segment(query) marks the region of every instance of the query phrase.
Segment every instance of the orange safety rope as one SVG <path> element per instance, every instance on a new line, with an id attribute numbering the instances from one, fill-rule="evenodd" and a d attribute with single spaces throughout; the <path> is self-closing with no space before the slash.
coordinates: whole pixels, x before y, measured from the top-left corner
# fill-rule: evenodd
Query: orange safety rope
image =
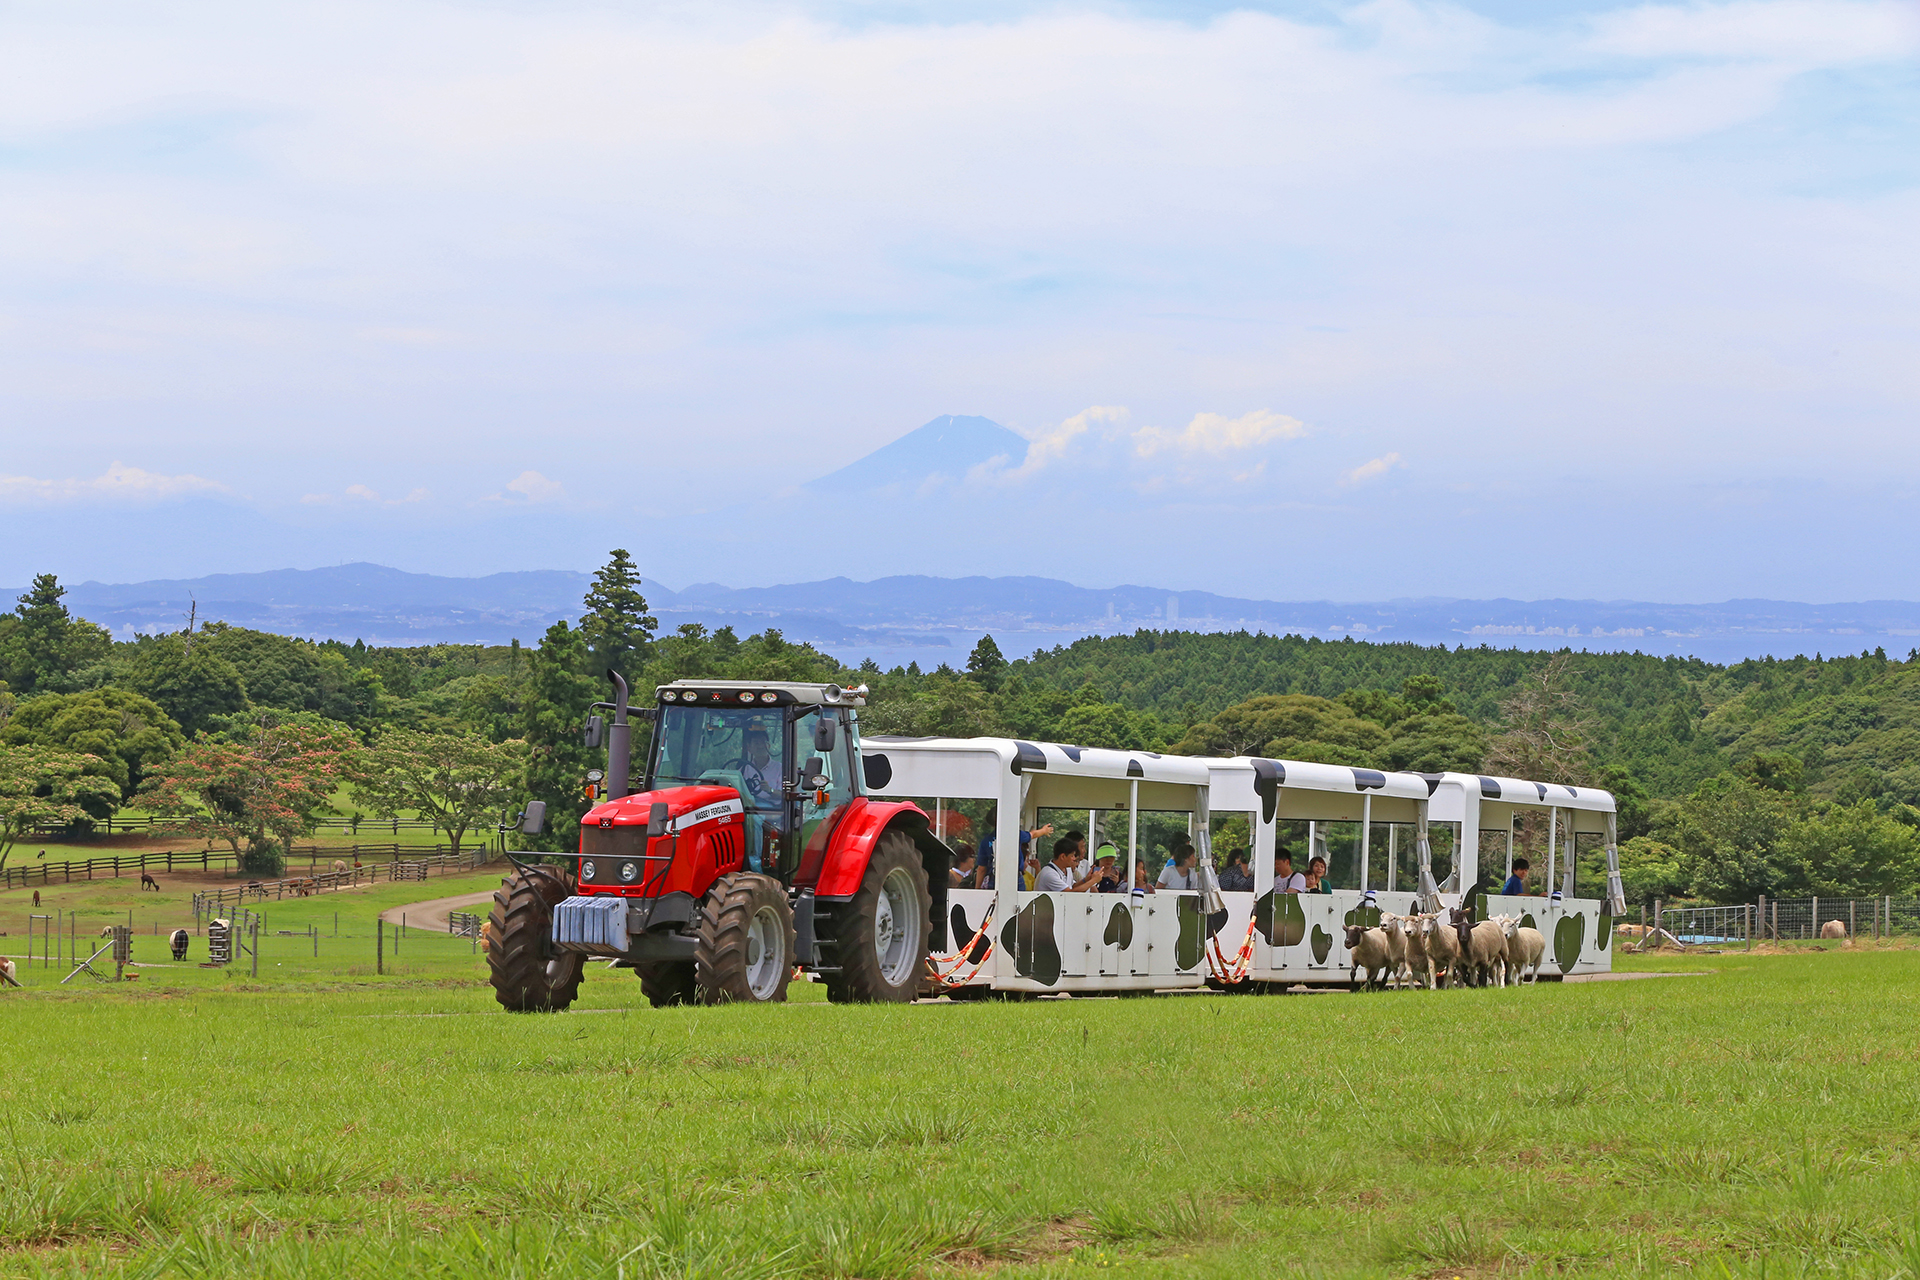
<path id="1" fill-rule="evenodd" d="M 987 933 L 992 924 L 993 912 L 990 908 L 979 930 L 964 946 L 958 949 L 950 966 L 943 971 L 936 960 L 929 958 L 928 963 L 932 970 L 932 977 L 939 985 L 950 987 L 964 985 L 977 975 L 980 969 L 993 954 L 996 945 L 990 943 L 987 950 L 964 977 L 955 977 L 961 968 L 969 963 L 969 957 L 973 949 Z"/>
<path id="2" fill-rule="evenodd" d="M 1250 919 L 1245 939 L 1233 960 L 1229 962 L 1221 950 L 1217 935 L 1209 938 L 1207 954 L 1209 968 L 1213 976 L 1226 983 L 1236 983 L 1244 977 L 1252 958 L 1255 923 Z"/>

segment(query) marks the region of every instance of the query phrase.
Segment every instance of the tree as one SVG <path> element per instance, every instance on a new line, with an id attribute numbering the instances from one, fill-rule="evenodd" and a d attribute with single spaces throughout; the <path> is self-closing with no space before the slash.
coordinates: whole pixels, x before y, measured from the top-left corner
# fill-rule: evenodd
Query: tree
<path id="1" fill-rule="evenodd" d="M 89 809 L 117 804 L 119 790 L 109 778 L 100 775 L 101 762 L 90 756 L 40 745 L 0 746 L 0 869 L 4 867 L 16 840 L 39 827 L 69 825 L 88 816 Z"/>
<path id="2" fill-rule="evenodd" d="M 1400 720 L 1392 727 L 1392 737 L 1385 751 L 1389 768 L 1425 773 L 1446 772 L 1479 773 L 1486 753 L 1486 737 L 1484 729 L 1467 717 L 1456 713 L 1416 713 Z"/>
<path id="3" fill-rule="evenodd" d="M 1157 751 L 1164 743 L 1164 732 L 1158 720 L 1149 713 L 1137 713 L 1117 704 L 1102 702 L 1082 702 L 1068 709 L 1060 718 L 1055 735 L 1061 741 L 1077 745 L 1122 750 Z"/>
<path id="4" fill-rule="evenodd" d="M 1329 699 L 1299 694 L 1259 696 L 1225 709 L 1213 719 L 1193 726 L 1174 749 L 1179 754 L 1213 756 L 1261 755 L 1274 758 L 1374 768 L 1385 768 L 1385 754 L 1391 735 L 1377 723 L 1356 716 L 1350 707 Z"/>
<path id="5" fill-rule="evenodd" d="M 589 706 L 599 699 L 602 683 L 581 673 L 589 658 L 585 634 L 560 620 L 547 630 L 540 646 L 529 655 L 529 671 L 521 691 L 520 728 L 527 750 L 523 780 L 528 798 L 546 801 L 549 826 L 544 847 L 564 851 L 577 847 L 579 818 L 587 808 L 583 793 L 585 774 L 593 759 L 582 738 Z"/>
<path id="6" fill-rule="evenodd" d="M 639 589 L 642 580 L 626 549 L 614 549 L 608 563 L 596 572 L 593 584 L 584 599 L 586 611 L 579 625 L 589 656 L 582 669 L 602 681 L 609 670 L 617 670 L 630 679 L 636 678 L 658 624 Z"/>
<path id="7" fill-rule="evenodd" d="M 0 740 L 11 744 L 48 746 L 96 758 L 99 770 L 114 781 L 120 792 L 115 804 L 132 798 L 150 768 L 165 761 L 185 744 L 180 727 L 152 700 L 128 690 L 108 688 L 81 693 L 43 695 L 25 702 L 6 724 Z M 93 813 L 94 818 L 105 818 L 111 811 Z"/>
<path id="8" fill-rule="evenodd" d="M 66 679 L 77 669 L 105 658 L 111 650 L 111 637 L 102 629 L 83 620 L 73 620 L 61 599 L 66 593 L 52 573 L 36 575 L 29 591 L 19 597 L 14 616 L 0 641 L 0 672 L 17 694 L 23 695 L 71 686 Z"/>
<path id="9" fill-rule="evenodd" d="M 195 742 L 154 772 L 140 793 L 147 808 L 157 815 L 175 819 L 184 832 L 209 841 L 225 841 L 237 854 L 242 871 L 272 875 L 283 868 L 286 850 L 298 836 L 310 833 L 321 816 L 329 812 L 329 797 L 350 770 L 359 745 L 347 728 L 312 716 L 261 712 L 238 726 Z"/>
<path id="10" fill-rule="evenodd" d="M 355 795 L 382 818 L 395 818 L 405 808 L 432 819 L 440 830 L 447 832 L 453 853 L 458 854 L 466 832 L 477 824 L 491 821 L 517 801 L 526 755 L 525 744 L 518 741 L 495 743 L 473 734 L 431 734 L 391 729 L 358 755 L 353 776 Z"/>
<path id="11" fill-rule="evenodd" d="M 1590 750 L 1595 724 L 1570 686 L 1571 669 L 1567 654 L 1561 652 L 1526 677 L 1518 689 L 1500 704 L 1506 729 L 1490 741 L 1485 767 L 1499 775 L 1528 780 L 1588 785 L 1592 768 Z"/>
<path id="12" fill-rule="evenodd" d="M 205 644 L 195 644 L 191 635 L 176 634 L 142 640 L 138 645 L 129 668 L 128 685 L 157 703 L 189 737 L 198 733 L 216 717 L 240 711 L 248 704 L 245 686 L 236 667 Z"/>
<path id="13" fill-rule="evenodd" d="M 1794 801 L 1781 793 L 1758 787 L 1727 773 L 1706 782 L 1668 813 L 1656 834 L 1662 842 L 1680 850 L 1688 859 L 1695 893 L 1717 902 L 1751 901 L 1758 895 L 1778 896 L 1788 879 L 1775 857 L 1776 847 L 1794 820 Z"/>
<path id="14" fill-rule="evenodd" d="M 990 692 L 998 692 L 1009 664 L 991 635 L 985 633 L 973 649 L 966 664 L 967 674 Z"/>

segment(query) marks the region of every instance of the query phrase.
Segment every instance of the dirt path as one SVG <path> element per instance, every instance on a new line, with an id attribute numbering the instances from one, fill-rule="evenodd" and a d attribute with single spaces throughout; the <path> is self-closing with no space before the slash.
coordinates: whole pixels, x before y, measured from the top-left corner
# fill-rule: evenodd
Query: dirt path
<path id="1" fill-rule="evenodd" d="M 493 889 L 483 891 L 410 903 L 384 911 L 380 918 L 390 924 L 400 925 L 404 914 L 407 927 L 444 932 L 448 927 L 450 913 L 493 901 Z"/>

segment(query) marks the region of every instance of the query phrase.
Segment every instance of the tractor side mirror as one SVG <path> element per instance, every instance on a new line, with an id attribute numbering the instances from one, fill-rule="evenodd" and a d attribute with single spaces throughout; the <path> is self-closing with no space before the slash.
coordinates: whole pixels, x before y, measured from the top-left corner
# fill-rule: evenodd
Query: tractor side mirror
<path id="1" fill-rule="evenodd" d="M 546 820 L 546 802 L 536 800 L 528 802 L 522 813 L 519 828 L 521 833 L 529 835 L 538 835 L 542 833 Z"/>
<path id="2" fill-rule="evenodd" d="M 822 789 L 828 785 L 825 762 L 820 756 L 812 756 L 803 765 L 802 776 L 803 786 L 808 789 Z"/>
<path id="3" fill-rule="evenodd" d="M 816 724 L 814 735 L 814 749 L 824 755 L 833 751 L 837 741 L 837 721 L 823 713 Z"/>
<path id="4" fill-rule="evenodd" d="M 584 735 L 584 745 L 589 749 L 596 749 L 602 745 L 604 728 L 604 719 L 596 714 L 588 718 Z"/>
<path id="5" fill-rule="evenodd" d="M 647 828 L 647 835 L 650 839 L 665 835 L 668 822 L 669 810 L 668 804 L 664 802 L 655 802 L 650 806 Z"/>

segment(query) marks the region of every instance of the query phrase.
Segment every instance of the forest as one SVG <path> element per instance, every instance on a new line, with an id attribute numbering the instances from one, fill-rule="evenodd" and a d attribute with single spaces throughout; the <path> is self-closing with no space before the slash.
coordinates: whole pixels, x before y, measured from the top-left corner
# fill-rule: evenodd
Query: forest
<path id="1" fill-rule="evenodd" d="M 455 842 L 533 797 L 549 802 L 553 849 L 571 843 L 591 758 L 578 733 L 590 704 L 607 696 L 606 670 L 621 670 L 644 702 L 658 683 L 680 678 L 833 680 L 872 688 L 863 734 L 1005 735 L 1097 746 L 1215 755 L 1244 753 L 1390 769 L 1484 772 L 1608 787 L 1620 799 L 1623 867 L 1630 897 L 1735 901 L 1768 896 L 1912 893 L 1920 886 L 1920 653 L 1765 658 L 1728 665 L 1638 654 L 1426 646 L 1241 633 L 1142 631 L 1008 657 L 988 635 L 959 665 L 854 668 L 772 631 L 745 637 L 692 624 L 661 634 L 631 556 L 618 549 L 595 577 L 577 620 L 557 622 L 529 645 L 384 647 L 293 638 L 206 621 L 174 633 L 119 640 L 66 610 L 56 577 L 41 574 L 0 625 L 0 862 L 23 832 L 60 824 L 78 834 L 123 809 L 172 818 L 187 835 L 230 844 L 264 869 L 303 831 L 345 807 L 385 816 L 402 809 L 443 821 Z"/>

